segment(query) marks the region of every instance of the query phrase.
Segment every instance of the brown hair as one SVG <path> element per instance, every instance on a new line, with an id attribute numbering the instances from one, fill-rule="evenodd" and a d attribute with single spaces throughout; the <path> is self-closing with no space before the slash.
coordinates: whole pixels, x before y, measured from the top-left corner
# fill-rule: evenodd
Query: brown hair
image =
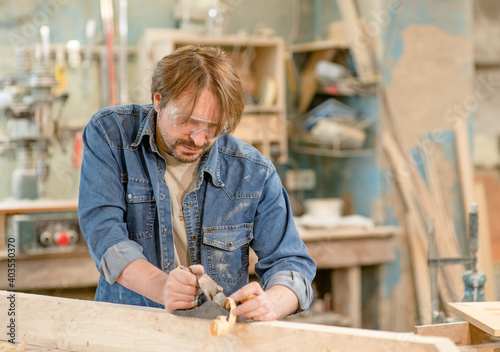
<path id="1" fill-rule="evenodd" d="M 217 132 L 221 132 L 224 127 L 227 134 L 233 131 L 241 119 L 244 107 L 244 93 L 241 81 L 232 62 L 221 48 L 189 45 L 176 50 L 159 61 L 152 75 L 151 94 L 152 100 L 155 93 L 159 93 L 162 98 L 160 104 L 161 108 L 165 107 L 168 101 L 177 98 L 185 92 L 191 93 L 192 98 L 188 105 L 189 113 L 192 112 L 199 96 L 203 90 L 208 90 L 214 97 L 217 104 L 214 108 L 215 116 L 219 116 Z"/>

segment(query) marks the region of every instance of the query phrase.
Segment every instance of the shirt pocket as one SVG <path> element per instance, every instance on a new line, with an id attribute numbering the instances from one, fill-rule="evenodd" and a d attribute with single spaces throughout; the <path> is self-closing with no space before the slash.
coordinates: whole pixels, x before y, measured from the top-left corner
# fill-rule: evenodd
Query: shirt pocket
<path id="1" fill-rule="evenodd" d="M 216 282 L 233 284 L 237 282 L 241 276 L 248 274 L 249 256 L 249 247 L 250 243 L 253 238 L 253 224 L 244 223 L 246 224 L 203 227 L 203 242 L 206 252 L 208 273 Z"/>
<path id="2" fill-rule="evenodd" d="M 127 211 L 125 216 L 129 235 L 129 238 L 133 240 L 138 240 L 150 238 L 153 234 L 155 211 L 155 200 L 153 190 L 150 181 L 136 178 L 129 178 L 126 188 L 126 195 Z"/>

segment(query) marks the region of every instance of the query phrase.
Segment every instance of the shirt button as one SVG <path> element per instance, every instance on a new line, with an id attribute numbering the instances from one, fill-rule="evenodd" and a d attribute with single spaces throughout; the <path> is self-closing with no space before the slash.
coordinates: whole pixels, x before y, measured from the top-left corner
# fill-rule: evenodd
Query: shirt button
<path id="1" fill-rule="evenodd" d="M 196 240 L 197 238 L 196 234 L 195 236 L 194 234 L 192 237 L 192 240 Z"/>
<path id="2" fill-rule="evenodd" d="M 167 232 L 169 230 L 167 228 L 163 228 L 163 232 Z"/>
<path id="3" fill-rule="evenodd" d="M 162 171 L 159 167 L 158 169 L 159 173 L 162 173 Z"/>
<path id="4" fill-rule="evenodd" d="M 165 194 L 161 194 L 161 198 L 164 199 L 166 197 Z"/>
<path id="5" fill-rule="evenodd" d="M 233 243 L 232 242 L 228 242 L 227 246 L 230 248 L 234 247 L 233 246 Z"/>
<path id="6" fill-rule="evenodd" d="M 132 194 L 128 194 L 127 197 L 130 201 L 133 197 Z"/>
<path id="7" fill-rule="evenodd" d="M 188 206 L 192 206 L 193 204 L 193 202 L 192 201 L 188 201 L 187 205 L 188 203 Z"/>
<path id="8" fill-rule="evenodd" d="M 171 264 L 171 262 L 166 262 L 165 265 L 165 267 L 169 267 Z"/>

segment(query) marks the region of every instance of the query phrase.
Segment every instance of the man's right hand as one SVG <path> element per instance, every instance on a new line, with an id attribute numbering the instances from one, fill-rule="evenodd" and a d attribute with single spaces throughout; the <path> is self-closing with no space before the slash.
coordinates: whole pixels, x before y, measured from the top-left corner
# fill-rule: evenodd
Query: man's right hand
<path id="1" fill-rule="evenodd" d="M 199 285 L 198 284 L 197 275 L 201 275 L 205 272 L 202 265 L 196 264 L 198 265 L 191 265 L 187 271 L 186 268 L 177 267 L 169 274 L 164 286 L 162 294 L 163 302 L 166 310 L 170 313 L 176 310 L 193 308 L 196 304 L 196 298 L 198 294 Z"/>

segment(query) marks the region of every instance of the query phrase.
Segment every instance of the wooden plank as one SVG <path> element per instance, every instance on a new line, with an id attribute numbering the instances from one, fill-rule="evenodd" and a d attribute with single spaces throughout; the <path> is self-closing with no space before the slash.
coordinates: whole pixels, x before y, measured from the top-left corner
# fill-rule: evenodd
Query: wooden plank
<path id="1" fill-rule="evenodd" d="M 433 218 L 435 219 L 436 234 L 438 253 L 440 257 L 459 257 L 460 255 L 458 244 L 455 234 L 446 225 L 446 218 L 438 207 L 432 201 L 429 191 L 417 170 L 412 165 L 404 155 L 401 148 L 397 143 L 392 133 L 388 131 L 383 131 L 382 142 L 383 147 L 390 159 L 395 175 L 395 179 L 401 190 L 407 206 L 411 214 L 418 217 L 415 223 L 418 227 L 416 232 L 427 253 L 427 241 L 425 229 L 423 224 L 424 219 Z M 441 299 L 446 303 L 460 300 L 464 285 L 461 279 L 464 270 L 462 265 L 453 265 L 440 268 L 441 274 L 438 276 Z"/>
<path id="2" fill-rule="evenodd" d="M 317 78 L 315 72 L 315 68 L 318 61 L 322 60 L 331 61 L 334 57 L 337 51 L 337 49 L 330 48 L 330 49 L 321 50 L 312 52 L 301 74 L 300 93 L 299 109 L 299 113 L 305 113 L 307 110 L 316 92 L 317 88 Z"/>
<path id="3" fill-rule="evenodd" d="M 465 320 L 481 329 L 492 336 L 500 337 L 500 302 L 458 302 L 456 303 L 449 303 L 449 310 L 453 312 Z"/>
<path id="4" fill-rule="evenodd" d="M 497 210 L 500 209 L 500 185 L 498 171 L 476 171 L 475 176 L 476 180 L 481 182 L 485 188 L 486 198 L 486 204 L 487 214 L 489 222 L 491 251 L 494 263 L 500 262 L 500 216 L 497 216 Z M 484 211 L 479 207 L 479 219 L 484 216 Z"/>
<path id="5" fill-rule="evenodd" d="M 461 256 L 457 238 L 454 232 L 450 231 L 450 227 L 447 224 L 447 219 L 445 214 L 436 205 L 432 200 L 429 191 L 417 170 L 413 170 L 412 174 L 414 183 L 416 186 L 416 192 L 415 197 L 419 197 L 421 206 L 422 214 L 424 219 L 434 218 L 435 222 L 437 248 L 439 257 L 444 258 L 456 258 Z M 464 286 L 462 279 L 464 271 L 463 265 L 447 265 L 439 268 L 440 272 L 438 280 L 444 280 L 444 287 L 440 282 L 440 296 L 445 305 L 449 302 L 457 301 L 463 298 Z"/>
<path id="6" fill-rule="evenodd" d="M 427 239 L 424 225 L 420 217 L 420 210 L 415 197 L 416 192 L 410 175 L 404 174 L 400 174 L 400 170 L 407 172 L 406 167 L 408 163 L 400 149 L 393 134 L 387 130 L 384 131 L 381 139 L 383 148 L 387 155 L 393 170 L 395 186 L 399 188 L 406 207 L 408 210 L 405 221 L 407 225 L 409 245 L 413 263 L 415 285 L 420 321 L 421 324 L 427 324 L 431 323 L 431 306 L 429 269 L 427 265 Z"/>
<path id="7" fill-rule="evenodd" d="M 350 46 L 350 50 L 352 54 L 356 68 L 357 74 L 362 83 L 373 83 L 378 81 L 374 60 L 372 53 L 370 37 L 366 35 L 363 29 L 353 0 L 338 0 L 338 5 L 343 18 L 347 36 Z"/>
<path id="8" fill-rule="evenodd" d="M 195 351 L 206 350 L 219 351 L 242 351 L 257 350 L 270 352 L 275 351 L 335 350 L 341 346 L 342 350 L 382 352 L 404 348 L 405 352 L 459 351 L 450 339 L 388 332 L 276 321 L 272 322 L 237 323 L 227 337 L 211 337 L 209 333 L 210 320 L 175 316 L 167 313 L 161 309 L 68 299 L 18 293 L 15 297 L 16 317 L 16 340 L 41 347 L 56 348 L 71 351 L 104 351 L 108 352 L 145 351 L 150 352 L 170 350 Z M 9 298 L 12 293 L 0 291 L 0 311 L 7 312 L 11 303 Z M 6 339 L 5 324 L 1 325 L 0 339 Z"/>
<path id="9" fill-rule="evenodd" d="M 437 144 L 432 147 L 429 152 L 429 145 L 434 142 L 427 141 L 427 148 L 422 148 L 421 151 L 426 151 L 423 155 L 423 160 L 427 178 L 428 188 L 425 184 L 420 174 L 417 170 L 413 171 L 414 177 L 423 207 L 425 219 L 433 218 L 435 222 L 437 251 L 438 257 L 453 258 L 461 257 L 461 254 L 453 222 L 453 218 L 444 195 L 442 179 L 448 181 L 448 178 L 437 172 L 436 158 L 440 156 Z M 438 268 L 441 276 L 438 280 L 444 280 L 448 290 L 440 290 L 441 297 L 445 304 L 451 301 L 459 301 L 463 296 L 463 282 L 461 278 L 464 271 L 463 265 L 452 265 Z"/>
<path id="10" fill-rule="evenodd" d="M 382 279 L 379 289 L 378 318 L 380 330 L 404 332 L 411 331 L 415 325 L 420 324 L 417 303 L 416 290 L 422 286 L 420 282 L 415 282 L 414 277 L 411 249 L 409 243 L 409 231 L 405 229 L 404 210 L 398 193 L 392 194 L 393 200 L 394 212 L 398 218 L 398 222 L 402 225 L 401 234 L 396 237 L 396 261 L 390 266 L 382 267 L 378 270 Z M 389 294 L 384 290 L 387 284 L 383 284 L 384 278 L 388 277 L 392 279 L 398 277 L 398 282 L 392 283 L 394 288 Z M 391 270 L 399 264 L 399 271 L 397 275 Z M 429 315 L 429 311 L 425 311 L 426 314 Z"/>
<path id="11" fill-rule="evenodd" d="M 427 254 L 423 243 L 419 239 L 420 235 L 424 230 L 421 224 L 413 213 L 409 212 L 406 219 L 406 223 L 408 234 L 408 239 L 413 266 L 414 286 L 416 291 L 417 305 L 419 316 L 419 320 L 421 324 L 430 324 L 432 321 L 432 317 L 430 277 L 430 272 L 427 263 Z"/>
<path id="12" fill-rule="evenodd" d="M 474 172 L 470 154 L 470 150 L 467 126 L 467 121 L 465 120 L 458 120 L 454 127 L 459 170 L 462 192 L 462 198 L 466 221 L 468 225 L 468 215 L 471 204 L 474 200 Z"/>

